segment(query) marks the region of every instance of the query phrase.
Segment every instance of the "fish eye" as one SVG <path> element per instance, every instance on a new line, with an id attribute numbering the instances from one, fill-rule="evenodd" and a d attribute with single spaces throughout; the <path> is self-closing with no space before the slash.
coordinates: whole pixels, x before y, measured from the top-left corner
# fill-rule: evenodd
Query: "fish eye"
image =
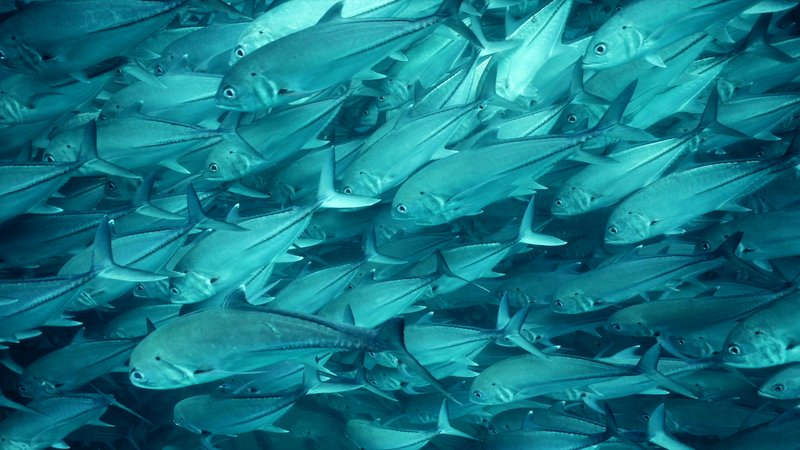
<path id="1" fill-rule="evenodd" d="M 606 44 L 602 42 L 596 45 L 593 50 L 595 55 L 601 56 L 605 54 L 607 50 L 607 44 Z"/>
<path id="2" fill-rule="evenodd" d="M 370 112 L 368 109 L 364 109 L 363 111 L 362 109 L 361 115 L 365 117 L 369 116 Z"/>
<path id="3" fill-rule="evenodd" d="M 733 355 L 731 356 L 736 356 L 740 355 L 741 351 L 740 347 L 734 344 L 733 344 L 729 346 L 728 346 L 727 350 L 728 354 Z"/>
<path id="4" fill-rule="evenodd" d="M 700 248 L 705 251 L 705 250 L 709 250 L 711 247 L 710 243 L 708 241 L 704 241 L 700 244 Z"/>
<path id="5" fill-rule="evenodd" d="M 0 60 L 5 60 L 6 58 L 5 54 L 1 49 L 0 51 Z"/>
<path id="6" fill-rule="evenodd" d="M 618 332 L 622 331 L 622 327 L 620 324 L 616 323 L 612 325 L 611 329 Z"/>
<path id="7" fill-rule="evenodd" d="M 686 344 L 686 340 L 683 338 L 681 337 L 676 340 L 677 345 L 682 346 L 684 346 Z"/>
<path id="8" fill-rule="evenodd" d="M 208 167 L 209 171 L 212 173 L 218 173 L 219 171 L 219 167 L 217 163 L 210 163 Z"/>
<path id="9" fill-rule="evenodd" d="M 353 191 L 351 187 L 348 186 L 343 189 L 343 193 L 350 195 L 353 194 Z"/>
<path id="10" fill-rule="evenodd" d="M 409 211 L 408 210 L 406 206 L 402 204 L 398 204 L 396 208 L 396 210 L 398 213 L 405 214 Z"/>
<path id="11" fill-rule="evenodd" d="M 480 104 L 478 107 L 478 109 L 482 111 L 483 110 L 485 110 L 486 106 L 485 104 Z"/>
<path id="12" fill-rule="evenodd" d="M 553 306 L 560 309 L 564 307 L 564 303 L 562 300 L 558 299 L 553 302 Z"/>
<path id="13" fill-rule="evenodd" d="M 642 413 L 642 415 L 641 416 L 644 421 L 649 421 L 650 419 L 650 415 L 646 413 Z"/>
<path id="14" fill-rule="evenodd" d="M 222 92 L 224 97 L 228 99 L 235 99 L 237 98 L 237 94 L 236 90 L 232 87 L 228 86 L 228 87 L 224 88 L 223 92 Z"/>
<path id="15" fill-rule="evenodd" d="M 612 226 L 608 228 L 608 232 L 611 234 L 617 234 L 618 232 L 618 231 L 617 227 L 613 226 Z"/>
<path id="16" fill-rule="evenodd" d="M 112 181 L 108 181 L 105 186 L 106 189 L 113 192 L 114 191 L 116 191 L 116 184 Z"/>
<path id="17" fill-rule="evenodd" d="M 557 199 L 554 201 L 554 205 L 558 207 L 562 207 L 563 205 L 563 201 L 561 199 Z"/>
<path id="18" fill-rule="evenodd" d="M 140 283 L 136 285 L 135 289 L 139 292 L 144 292 L 145 290 L 145 288 L 143 284 Z"/>
<path id="19" fill-rule="evenodd" d="M 55 162 L 55 157 L 51 154 L 48 153 L 44 155 L 43 160 L 46 162 L 51 163 Z"/>
<path id="20" fill-rule="evenodd" d="M 182 426 L 180 421 L 178 419 L 174 419 L 173 422 L 176 426 Z"/>
<path id="21" fill-rule="evenodd" d="M 782 392 L 786 389 L 785 388 L 784 384 L 779 383 L 772 386 L 772 387 L 775 392 Z"/>
<path id="22" fill-rule="evenodd" d="M 484 396 L 482 392 L 478 390 L 474 390 L 476 391 L 473 391 L 473 397 L 477 398 L 478 399 L 482 399 Z"/>
<path id="23" fill-rule="evenodd" d="M 246 54 L 245 50 L 240 46 L 238 46 L 235 50 L 236 57 L 243 58 Z"/>
<path id="24" fill-rule="evenodd" d="M 170 289 L 171 294 L 175 295 L 179 295 L 180 294 L 180 290 L 176 287 L 172 286 Z"/>
<path id="25" fill-rule="evenodd" d="M 165 71 L 162 65 L 158 64 L 155 68 L 155 70 L 156 74 L 161 75 L 162 75 L 166 72 Z"/>
<path id="26" fill-rule="evenodd" d="M 130 373 L 130 377 L 132 381 L 137 382 L 143 382 L 146 380 L 146 376 L 140 371 L 136 370 L 134 370 Z"/>
<path id="27" fill-rule="evenodd" d="M 19 391 L 22 393 L 26 393 L 28 392 L 28 388 L 26 385 L 22 384 L 21 383 L 18 387 Z"/>
<path id="28" fill-rule="evenodd" d="M 765 156 L 765 152 L 763 151 L 759 151 L 754 155 L 758 158 L 763 158 Z"/>
<path id="29" fill-rule="evenodd" d="M 574 114 L 569 114 L 567 117 L 567 122 L 571 123 L 573 124 L 577 122 L 577 116 Z"/>

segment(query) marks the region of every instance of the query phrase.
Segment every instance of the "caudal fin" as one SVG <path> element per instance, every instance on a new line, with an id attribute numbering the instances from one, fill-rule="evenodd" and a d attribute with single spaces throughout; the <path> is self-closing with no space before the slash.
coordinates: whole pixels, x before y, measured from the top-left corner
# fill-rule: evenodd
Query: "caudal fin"
<path id="1" fill-rule="evenodd" d="M 97 138 L 98 134 L 96 121 L 94 119 L 84 127 L 84 132 L 80 150 L 78 154 L 78 161 L 84 162 L 85 166 L 106 174 L 128 178 L 141 178 L 139 175 L 105 160 L 99 157 L 97 149 Z"/>
<path id="2" fill-rule="evenodd" d="M 456 429 L 450 424 L 449 417 L 446 400 L 442 404 L 439 414 L 437 425 L 437 434 L 445 434 L 449 435 L 462 437 L 468 439 L 474 440 L 478 440 L 478 439 L 468 434 Z"/>
<path id="3" fill-rule="evenodd" d="M 625 111 L 632 98 L 637 85 L 637 81 L 632 81 L 612 102 L 594 128 L 595 131 L 607 133 L 615 138 L 630 141 L 646 141 L 655 139 L 652 135 L 642 130 L 622 124 L 621 122 Z"/>
<path id="4" fill-rule="evenodd" d="M 391 351 L 397 358 L 408 366 L 447 398 L 459 405 L 461 404 L 423 365 L 407 350 L 405 343 L 405 323 L 403 317 L 396 317 L 384 323 L 377 329 L 377 333 L 374 345 L 375 351 Z"/>
<path id="5" fill-rule="evenodd" d="M 103 218 L 98 226 L 95 236 L 95 240 L 92 249 L 91 271 L 99 271 L 99 276 L 103 278 L 125 281 L 132 281 L 136 282 L 161 280 L 167 278 L 166 276 L 142 270 L 124 267 L 115 263 L 112 256 L 111 235 L 108 218 Z"/>
<path id="6" fill-rule="evenodd" d="M 682 443 L 674 438 L 666 431 L 665 424 L 665 407 L 662 402 L 652 413 L 648 422 L 648 438 L 650 442 L 660 446 L 668 450 L 693 450 L 693 448 Z"/>
<path id="7" fill-rule="evenodd" d="M 211 218 L 206 215 L 198 196 L 192 184 L 188 182 L 186 195 L 187 199 L 187 219 L 190 225 L 203 228 L 232 231 L 247 231 L 247 229 L 235 224 L 224 221 Z"/>
<path id="8" fill-rule="evenodd" d="M 327 208 L 361 208 L 373 205 L 381 201 L 379 199 L 356 195 L 348 195 L 337 192 L 334 187 L 335 181 L 335 153 L 333 149 L 329 149 L 327 157 L 320 174 L 319 184 L 317 196 L 317 200 L 320 207 Z"/>
<path id="9" fill-rule="evenodd" d="M 534 232 L 533 229 L 534 201 L 535 197 L 534 195 L 529 202 L 524 213 L 520 226 L 518 237 L 519 242 L 531 245 L 546 246 L 556 246 L 565 245 L 567 242 L 550 235 L 542 234 Z"/>

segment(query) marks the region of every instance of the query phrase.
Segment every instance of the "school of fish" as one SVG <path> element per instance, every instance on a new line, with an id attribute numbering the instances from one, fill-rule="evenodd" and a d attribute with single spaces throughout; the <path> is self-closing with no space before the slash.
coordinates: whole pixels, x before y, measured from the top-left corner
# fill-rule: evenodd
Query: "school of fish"
<path id="1" fill-rule="evenodd" d="M 298 449 L 339 450 L 800 449 L 800 0 L 1 0 L 0 16 L 0 450 L 73 449 Z"/>

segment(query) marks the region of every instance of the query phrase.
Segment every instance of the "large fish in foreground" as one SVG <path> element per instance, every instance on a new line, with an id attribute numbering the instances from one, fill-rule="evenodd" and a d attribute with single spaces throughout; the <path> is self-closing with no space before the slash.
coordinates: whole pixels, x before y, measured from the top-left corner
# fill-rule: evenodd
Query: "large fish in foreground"
<path id="1" fill-rule="evenodd" d="M 404 342 L 404 320 L 397 317 L 372 330 L 322 319 L 315 316 L 275 309 L 266 310 L 212 309 L 187 315 L 158 328 L 145 338 L 133 351 L 130 362 L 130 379 L 135 386 L 151 389 L 171 389 L 219 380 L 231 375 L 257 371 L 265 366 L 287 359 L 305 359 L 320 353 L 354 350 L 367 351 L 391 351 L 435 386 L 442 389 L 440 385 L 406 348 Z"/>
<path id="2" fill-rule="evenodd" d="M 453 27 L 467 35 L 472 34 L 458 18 L 458 9 L 462 0 L 446 0 L 435 14 L 416 19 L 388 18 L 343 19 L 338 18 L 341 5 L 337 4 L 314 26 L 275 40 L 239 60 L 223 78 L 217 93 L 217 103 L 221 108 L 245 111 L 253 111 L 269 109 L 277 105 L 289 103 L 344 82 L 350 78 L 371 79 L 382 77 L 371 70 L 372 66 L 430 32 L 434 26 L 443 23 Z"/>

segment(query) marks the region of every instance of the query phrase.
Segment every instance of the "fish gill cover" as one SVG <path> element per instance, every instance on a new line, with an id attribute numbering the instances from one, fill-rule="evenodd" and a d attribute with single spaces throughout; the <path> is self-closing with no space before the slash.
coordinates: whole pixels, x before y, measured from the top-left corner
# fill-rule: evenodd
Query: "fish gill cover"
<path id="1" fill-rule="evenodd" d="M 197 0 L 4 0 L 0 10 L 0 449 L 500 449 L 800 449 L 800 180 L 799 6 L 797 0 Z"/>

